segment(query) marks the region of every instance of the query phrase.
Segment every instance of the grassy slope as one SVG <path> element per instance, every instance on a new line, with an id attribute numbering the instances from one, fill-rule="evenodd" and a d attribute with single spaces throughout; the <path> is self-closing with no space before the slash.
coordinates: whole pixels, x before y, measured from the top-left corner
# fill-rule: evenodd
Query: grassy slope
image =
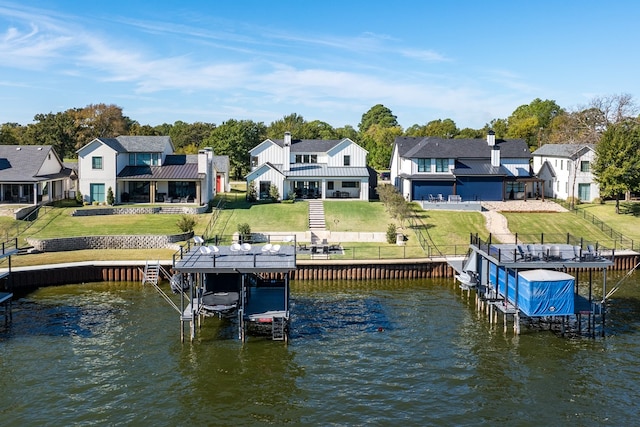
<path id="1" fill-rule="evenodd" d="M 37 221 L 24 235 L 43 238 L 106 234 L 170 234 L 179 232 L 176 222 L 181 215 L 124 215 L 85 217 L 70 217 L 70 208 L 53 209 Z M 253 231 L 307 231 L 308 204 L 304 203 L 247 204 L 242 195 L 232 199 L 221 213 L 213 234 L 231 234 L 237 231 L 237 224 L 245 222 L 249 223 Z M 445 253 L 459 253 L 468 243 L 470 233 L 477 233 L 484 238 L 488 236 L 483 217 L 479 212 L 419 211 L 418 215 L 427 228 L 432 244 Z M 549 234 L 582 236 L 605 243 L 608 237 L 602 234 L 599 228 L 572 213 L 506 213 L 510 228 L 521 235 L 526 234 L 538 235 L 542 232 Z M 328 230 L 337 231 L 385 232 L 390 222 L 400 226 L 397 221 L 390 217 L 380 202 L 353 202 L 325 201 L 325 210 Z M 82 251 L 14 257 L 14 266 L 90 260 L 143 259 L 169 259 L 173 251 L 164 249 L 156 251 L 142 250 Z M 578 209 L 585 209 L 630 237 L 640 241 L 640 218 L 632 215 L 615 215 L 613 203 L 604 205 L 580 205 Z M 354 242 L 340 242 L 350 248 L 345 257 L 367 254 L 373 258 L 377 257 L 382 246 L 387 251 L 400 251 L 407 256 L 423 256 L 414 233 L 405 223 L 403 231 L 409 238 L 405 249 L 386 244 L 367 245 Z M 23 222 L 0 217 L 0 230 L 13 229 Z M 199 221 L 194 232 L 202 234 L 211 216 L 206 214 L 196 216 Z"/>

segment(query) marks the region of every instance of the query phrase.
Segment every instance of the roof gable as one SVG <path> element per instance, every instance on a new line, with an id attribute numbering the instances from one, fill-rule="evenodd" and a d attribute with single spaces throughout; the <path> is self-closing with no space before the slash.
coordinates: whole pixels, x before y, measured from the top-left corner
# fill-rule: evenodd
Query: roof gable
<path id="1" fill-rule="evenodd" d="M 546 144 L 533 152 L 533 156 L 561 157 L 566 158 L 572 158 L 579 155 L 583 152 L 588 150 L 595 151 L 595 144 Z"/>

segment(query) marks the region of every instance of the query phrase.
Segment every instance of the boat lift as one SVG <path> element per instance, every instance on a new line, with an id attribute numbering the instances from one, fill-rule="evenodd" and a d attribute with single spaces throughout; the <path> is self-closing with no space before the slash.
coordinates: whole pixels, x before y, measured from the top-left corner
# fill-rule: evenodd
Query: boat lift
<path id="1" fill-rule="evenodd" d="M 206 317 L 212 316 L 237 319 L 239 340 L 245 341 L 248 334 L 257 334 L 270 336 L 274 340 L 288 341 L 289 324 L 289 282 L 290 272 L 296 270 L 296 242 L 293 236 L 277 237 L 268 237 L 268 243 L 254 245 L 237 243 L 227 246 L 208 246 L 202 238 L 194 238 L 193 244 L 190 240 L 173 258 L 172 274 L 166 274 L 170 279 L 171 289 L 180 295 L 180 305 L 176 304 L 168 295 L 164 294 L 164 298 L 169 300 L 179 313 L 181 325 L 181 341 L 185 340 L 185 328 L 192 342 L 196 337 L 197 331 Z M 155 268 L 148 265 L 145 269 L 145 276 L 153 282 Z"/>

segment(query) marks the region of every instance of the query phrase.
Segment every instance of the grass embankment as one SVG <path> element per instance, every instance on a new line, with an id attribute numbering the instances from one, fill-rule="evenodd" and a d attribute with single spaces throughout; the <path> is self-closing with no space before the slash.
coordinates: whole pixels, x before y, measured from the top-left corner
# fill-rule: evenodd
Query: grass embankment
<path id="1" fill-rule="evenodd" d="M 465 253 L 468 246 L 469 234 L 478 233 L 483 239 L 488 237 L 483 216 L 477 212 L 425 211 L 418 209 L 416 214 L 424 226 L 412 231 L 408 223 L 401 224 L 391 217 L 381 202 L 339 201 L 324 201 L 326 224 L 329 230 L 337 232 L 386 232 L 389 224 L 394 223 L 408 238 L 405 246 L 385 243 L 331 242 L 340 244 L 346 249 L 341 259 L 363 259 L 424 257 L 425 253 L 419 243 L 418 232 L 432 248 L 430 255 Z M 45 238 L 96 235 L 174 234 L 181 232 L 176 224 L 181 215 L 125 215 L 74 217 L 70 215 L 73 208 L 50 209 L 25 231 L 26 222 L 0 217 L 0 231 L 5 235 L 13 235 L 15 230 L 21 230 L 19 245 L 24 246 L 26 237 Z M 253 232 L 304 231 L 308 229 L 308 204 L 303 202 L 289 203 L 246 203 L 243 193 L 232 193 L 222 211 L 211 234 L 229 236 L 236 232 L 239 223 L 248 223 Z M 564 236 L 568 233 L 592 241 L 598 241 L 607 246 L 608 236 L 592 223 L 573 213 L 505 213 L 511 230 L 521 235 L 539 236 L 543 232 L 548 236 Z M 12 257 L 12 265 L 17 266 L 100 260 L 123 260 L 170 259 L 174 251 L 170 249 L 151 250 L 90 250 L 37 254 Z M 630 238 L 640 242 L 640 217 L 632 215 L 616 215 L 614 203 L 601 205 L 582 204 L 577 208 L 587 210 Z M 196 215 L 195 234 L 203 234 L 211 214 Z"/>

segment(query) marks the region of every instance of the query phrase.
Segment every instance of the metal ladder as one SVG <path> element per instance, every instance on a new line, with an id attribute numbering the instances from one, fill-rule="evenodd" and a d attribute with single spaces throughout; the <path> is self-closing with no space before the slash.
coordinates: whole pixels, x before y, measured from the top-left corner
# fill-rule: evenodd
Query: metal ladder
<path id="1" fill-rule="evenodd" d="M 144 285 L 146 284 L 157 285 L 159 277 L 160 266 L 159 262 L 155 264 L 147 262 L 145 266 L 142 283 Z"/>
<path id="2" fill-rule="evenodd" d="M 284 317 L 273 317 L 272 322 L 272 340 L 277 341 L 284 341 L 286 338 L 286 332 L 285 330 L 286 326 L 286 322 Z"/>

